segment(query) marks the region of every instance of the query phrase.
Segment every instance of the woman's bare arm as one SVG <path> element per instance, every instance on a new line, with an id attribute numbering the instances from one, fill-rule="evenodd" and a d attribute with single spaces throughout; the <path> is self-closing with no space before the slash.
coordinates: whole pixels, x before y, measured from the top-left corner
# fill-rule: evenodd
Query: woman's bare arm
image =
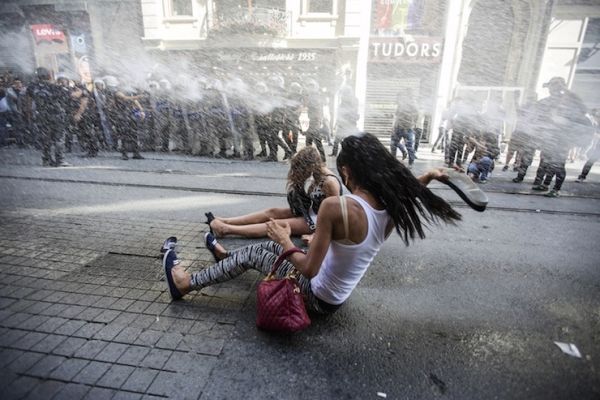
<path id="1" fill-rule="evenodd" d="M 336 196 L 327 199 L 322 203 L 319 211 L 317 228 L 307 254 L 295 253 L 288 258 L 294 265 L 301 274 L 309 279 L 316 276 L 328 250 L 331 241 L 333 237 L 333 228 L 337 219 L 341 219 L 341 214 L 339 200 Z M 267 233 L 270 238 L 280 244 L 285 251 L 295 247 L 289 236 L 289 228 L 283 227 L 279 225 L 274 221 L 267 222 Z"/>
<path id="2" fill-rule="evenodd" d="M 327 176 L 323 183 L 322 189 L 326 197 L 334 196 L 338 196 L 340 192 L 340 184 L 337 179 L 331 176 Z"/>
<path id="3" fill-rule="evenodd" d="M 436 180 L 443 181 L 446 179 L 448 179 L 448 175 L 445 169 L 446 168 L 436 168 L 428 171 L 424 174 L 418 177 L 417 179 L 425 186 L 427 186 L 432 180 Z"/>

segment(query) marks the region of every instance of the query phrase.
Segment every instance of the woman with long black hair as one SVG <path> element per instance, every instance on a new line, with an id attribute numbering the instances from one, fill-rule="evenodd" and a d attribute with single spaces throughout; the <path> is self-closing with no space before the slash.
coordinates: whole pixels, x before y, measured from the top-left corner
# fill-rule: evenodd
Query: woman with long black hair
<path id="1" fill-rule="evenodd" d="M 445 201 L 425 187 L 433 179 L 443 180 L 448 178 L 443 169 L 434 169 L 416 179 L 407 168 L 388 152 L 376 137 L 370 134 L 361 134 L 344 138 L 337 160 L 337 169 L 351 195 L 327 197 L 322 203 L 318 215 L 318 223 L 314 238 L 307 253 L 298 252 L 292 253 L 276 272 L 283 278 L 292 267 L 300 272 L 299 283 L 307 308 L 317 312 L 327 313 L 336 311 L 350 295 L 364 274 L 385 240 L 394 228 L 407 245 L 414 237 L 425 238 L 424 224 L 438 222 L 453 223 L 461 219 L 460 215 Z M 269 221 L 267 232 L 272 241 L 250 245 L 228 253 L 218 242 L 211 250 L 219 262 L 204 270 L 189 275 L 181 266 L 175 266 L 177 260 L 173 246 L 166 251 L 163 261 L 167 280 L 172 298 L 177 299 L 189 292 L 232 279 L 251 268 L 266 274 L 280 254 L 295 247 L 290 238 L 290 227 Z"/>

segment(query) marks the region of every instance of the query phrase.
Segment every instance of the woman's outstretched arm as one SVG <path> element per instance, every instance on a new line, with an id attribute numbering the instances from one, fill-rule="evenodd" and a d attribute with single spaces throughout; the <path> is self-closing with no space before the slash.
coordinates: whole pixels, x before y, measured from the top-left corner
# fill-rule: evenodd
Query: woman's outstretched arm
<path id="1" fill-rule="evenodd" d="M 425 186 L 426 186 L 433 180 L 443 181 L 449 178 L 445 168 L 435 168 L 428 171 L 424 174 L 418 177 L 417 179 Z"/>

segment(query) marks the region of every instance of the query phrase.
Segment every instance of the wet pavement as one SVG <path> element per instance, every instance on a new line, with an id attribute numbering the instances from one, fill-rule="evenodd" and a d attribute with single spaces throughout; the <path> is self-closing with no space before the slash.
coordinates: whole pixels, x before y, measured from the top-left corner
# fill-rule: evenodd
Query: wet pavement
<path id="1" fill-rule="evenodd" d="M 600 279 L 598 240 L 600 236 L 600 174 L 596 165 L 585 184 L 573 183 L 583 163 L 568 164 L 568 177 L 560 198 L 550 200 L 530 190 L 534 165 L 522 185 L 511 182 L 514 172 L 502 172 L 499 165 L 485 188 L 490 198 L 489 210 L 481 214 L 464 207 L 456 195 L 441 184 L 431 185 L 435 192 L 455 204 L 465 218 L 457 227 L 432 227 L 426 239 L 405 247 L 396 236 L 389 239 L 347 304 L 331 317 L 315 317 L 308 331 L 286 337 L 258 331 L 254 325 L 256 272 L 171 303 L 163 281 L 158 249 L 166 236 L 177 235 L 183 265 L 193 271 L 210 265 L 212 258 L 202 243 L 204 212 L 210 210 L 219 215 L 233 215 L 273 206 L 283 206 L 287 164 L 208 159 L 179 155 L 146 153 L 146 160 L 121 161 L 117 153 L 106 153 L 93 160 L 69 155 L 70 168 L 42 168 L 37 152 L 5 147 L 0 150 L 0 218 L 0 383 L 3 398 L 108 399 L 188 398 L 193 399 L 380 399 L 482 399 L 594 399 L 600 397 Z M 421 148 L 414 173 L 440 164 L 440 154 Z M 580 359 L 563 353 L 553 341 L 574 343 L 583 355 Z M 223 239 L 228 248 L 249 242 L 242 239 Z"/>

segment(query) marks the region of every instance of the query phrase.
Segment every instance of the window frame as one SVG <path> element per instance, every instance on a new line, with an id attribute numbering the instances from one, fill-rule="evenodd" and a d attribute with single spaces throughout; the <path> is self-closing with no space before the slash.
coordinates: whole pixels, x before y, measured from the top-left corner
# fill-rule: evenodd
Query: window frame
<path id="1" fill-rule="evenodd" d="M 195 20 L 196 18 L 194 14 L 194 0 L 187 0 L 191 6 L 191 15 L 173 15 L 173 1 L 177 0 L 163 0 L 163 11 L 165 20 L 188 21 Z"/>
<path id="2" fill-rule="evenodd" d="M 339 17 L 337 12 L 338 10 L 338 4 L 339 0 L 331 0 L 332 4 L 331 12 L 328 13 L 324 12 L 310 12 L 310 0 L 302 0 L 301 5 L 300 20 L 324 20 L 328 21 L 333 20 L 337 20 Z"/>

